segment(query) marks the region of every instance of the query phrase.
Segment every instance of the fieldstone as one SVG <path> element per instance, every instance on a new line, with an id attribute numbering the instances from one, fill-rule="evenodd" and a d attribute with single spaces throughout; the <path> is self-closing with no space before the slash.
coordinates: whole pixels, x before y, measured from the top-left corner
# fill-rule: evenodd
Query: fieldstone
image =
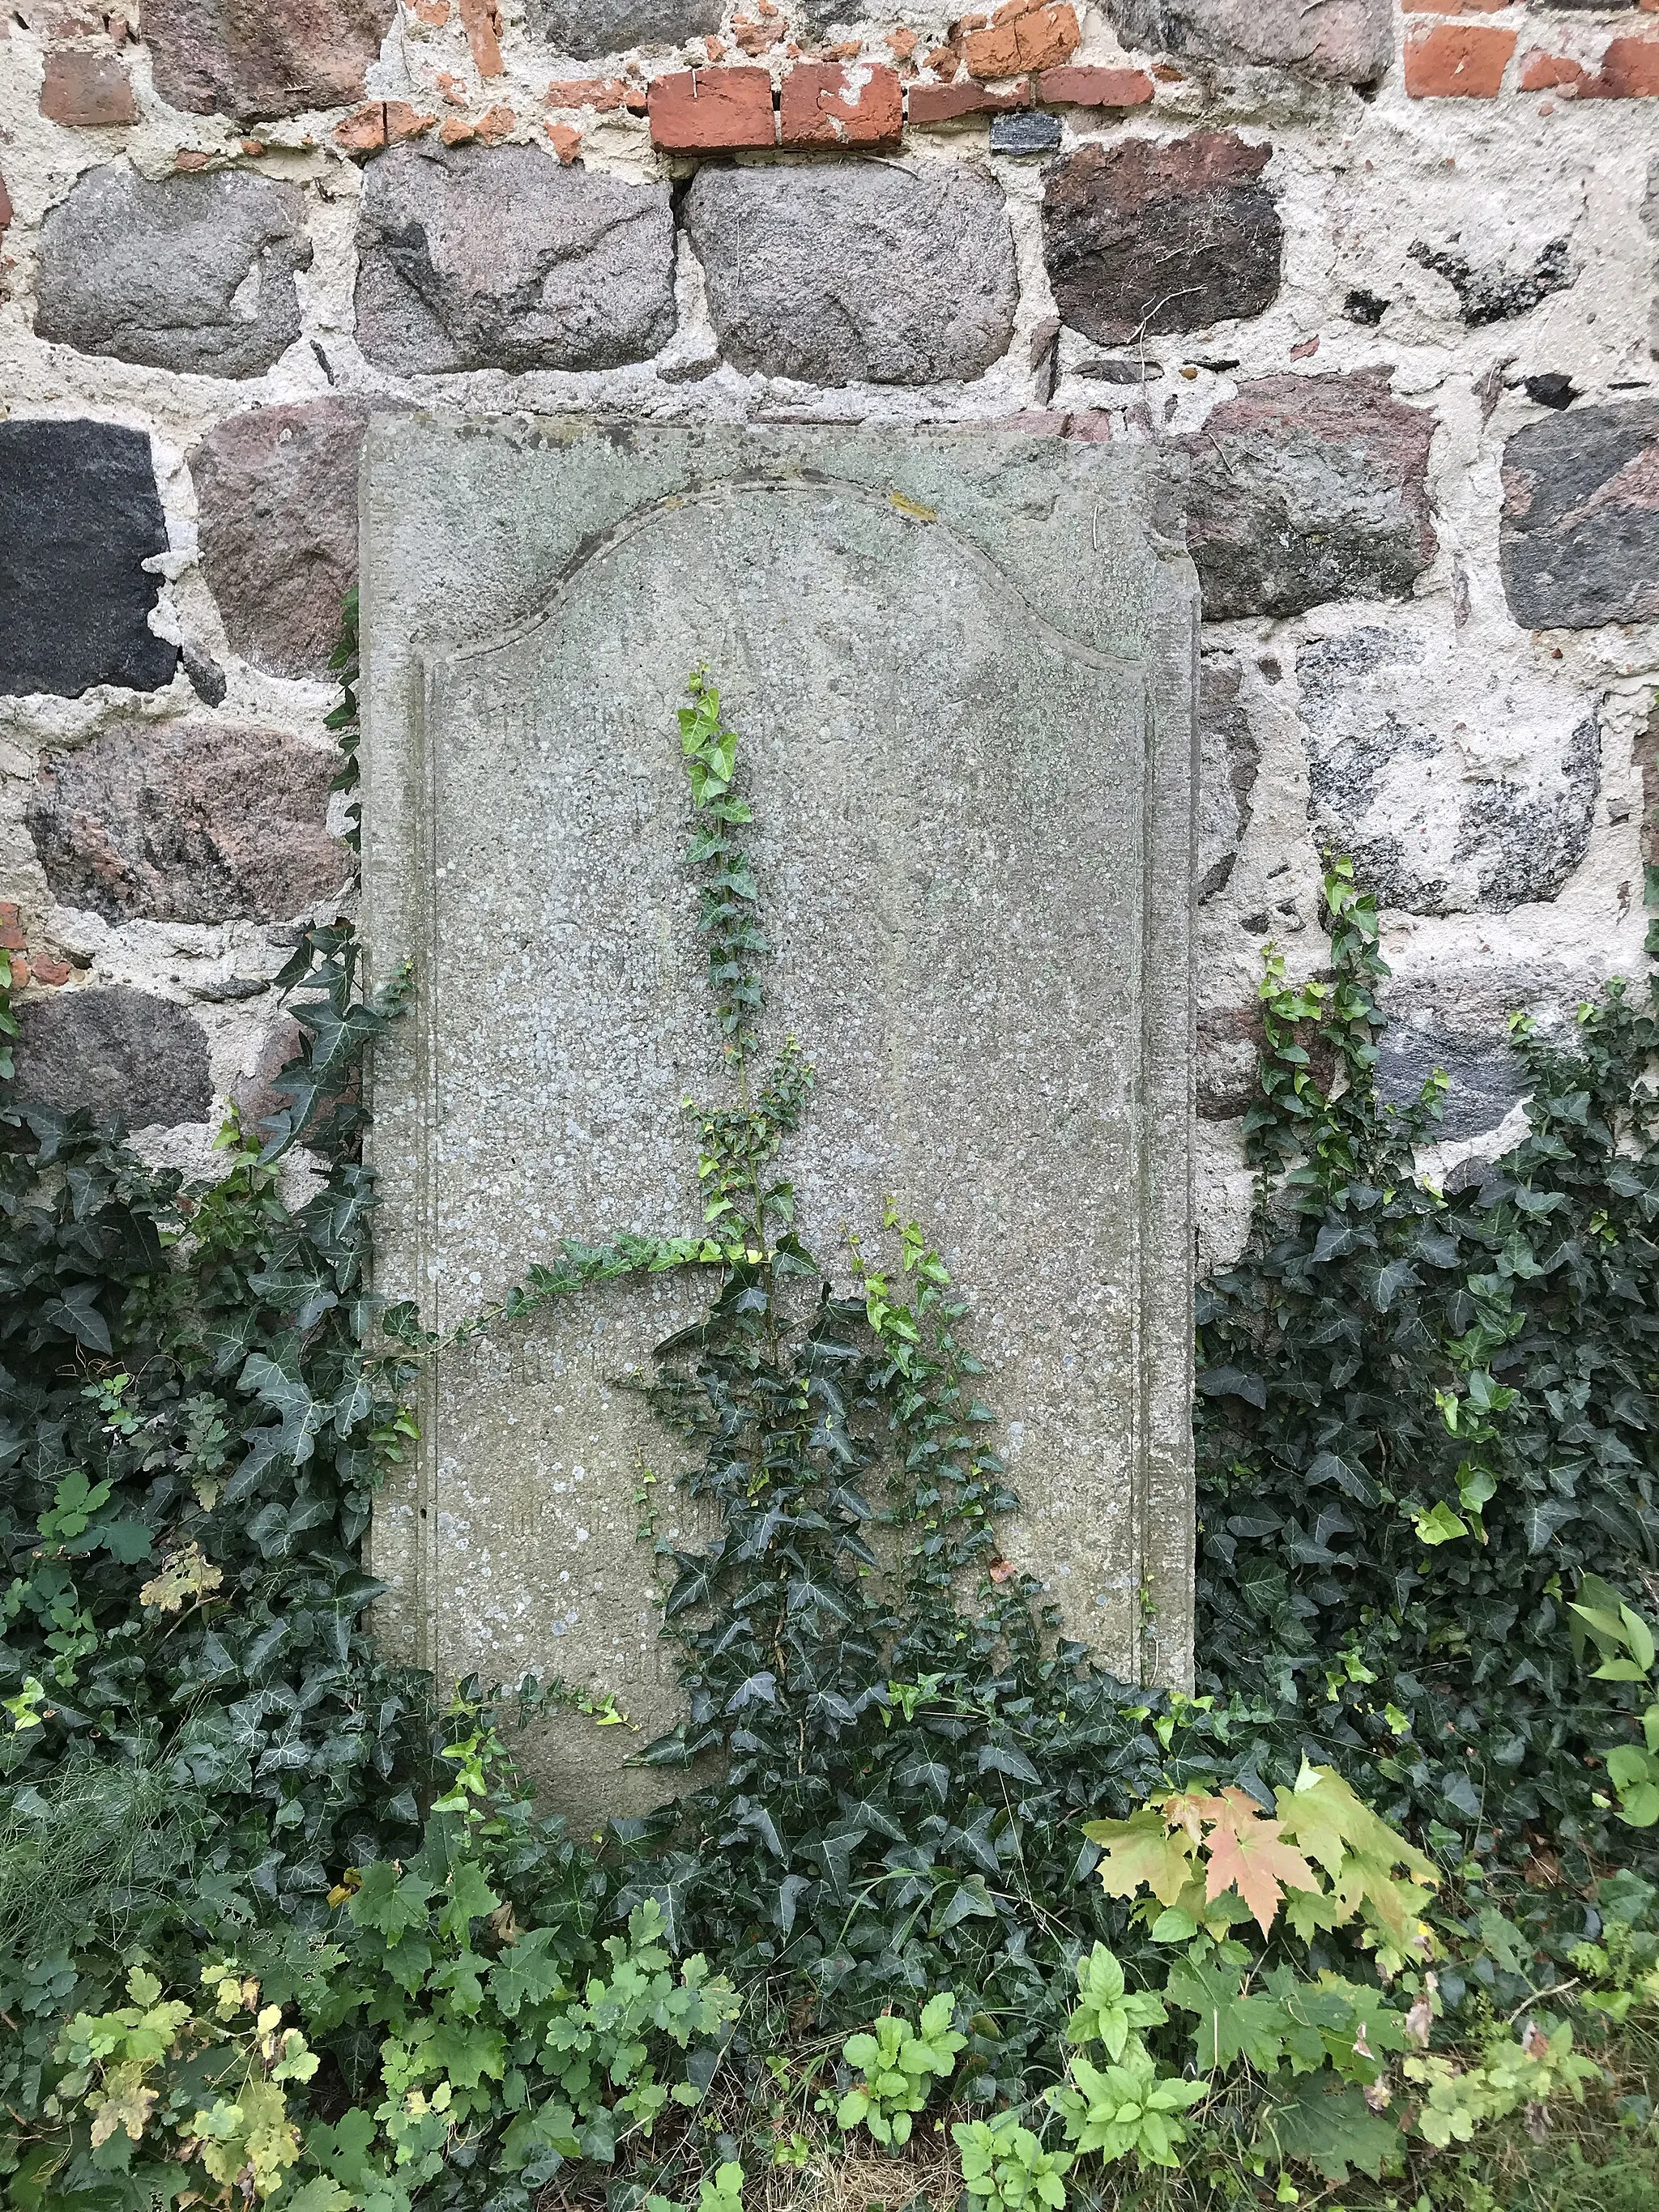
<path id="1" fill-rule="evenodd" d="M 1445 279 L 1457 296 L 1462 320 L 1473 328 L 1528 313 L 1547 297 L 1571 288 L 1578 273 L 1571 262 L 1565 237 L 1546 242 L 1527 264 L 1516 266 L 1472 258 L 1455 241 L 1437 246 L 1421 240 L 1407 247 L 1407 258 Z"/>
<path id="2" fill-rule="evenodd" d="M 834 386 L 862 381 L 911 386 L 976 378 L 1008 349 L 1019 294 L 1012 235 L 1000 187 L 976 165 L 857 164 L 819 168 L 702 168 L 687 200 L 687 230 L 706 276 L 709 312 L 726 358 L 740 369 Z"/>
<path id="3" fill-rule="evenodd" d="M 1043 250 L 1057 307 L 1066 322 L 1101 343 L 1122 346 L 1146 334 L 1190 331 L 1264 312 L 1279 294 L 1283 233 L 1274 195 L 1261 178 L 1272 148 L 1249 144 L 1231 131 L 1204 131 L 1164 143 L 1137 138 L 1087 144 L 1055 165 L 1046 180 L 1042 211 Z"/>
<path id="4" fill-rule="evenodd" d="M 1389 1024 L 1381 1038 L 1376 1071 L 1377 1091 L 1384 1101 L 1403 1106 L 1415 1103 L 1425 1082 L 1438 1070 L 1449 1079 L 1439 1121 L 1431 1132 L 1431 1141 L 1467 1139 L 1497 1127 L 1529 1090 L 1522 1064 L 1508 1042 L 1505 1025 L 1498 1020 L 1468 1021 L 1469 994 L 1458 984 L 1429 1002 L 1399 1010 L 1390 1006 Z"/>
<path id="5" fill-rule="evenodd" d="M 300 335 L 300 319 L 294 274 L 312 263 L 303 195 L 297 186 L 239 171 L 177 174 L 153 181 L 118 162 L 84 174 L 44 221 L 36 325 L 38 337 L 134 363 L 230 377 L 258 376 Z"/>
<path id="6" fill-rule="evenodd" d="M 337 638 L 344 597 L 356 580 L 357 556 L 357 468 L 369 407 L 357 400 L 331 398 L 290 405 L 252 410 L 220 423 L 192 452 L 190 466 L 198 502 L 198 537 L 204 575 L 218 605 L 231 647 L 261 670 L 285 677 L 324 675 Z"/>
<path id="7" fill-rule="evenodd" d="M 1252 794 L 1259 766 L 1260 751 L 1242 697 L 1242 667 L 1235 656 L 1206 653 L 1201 659 L 1197 707 L 1200 747 L 1197 898 L 1201 902 L 1215 896 L 1228 883 L 1252 810 Z"/>
<path id="8" fill-rule="evenodd" d="M 1334 599 L 1405 597 L 1437 550 L 1425 479 L 1433 415 L 1394 400 L 1378 373 L 1317 375 L 1283 374 L 1247 382 L 1186 442 L 1192 457 L 1188 544 L 1199 569 L 1207 619 L 1291 616 Z"/>
<path id="9" fill-rule="evenodd" d="M 1393 10 L 1389 0 L 1106 0 L 1106 11 L 1124 46 L 1130 50 L 1187 55 L 1218 63 L 1300 67 L 1330 81 L 1369 85 L 1381 81 L 1393 58 Z"/>
<path id="10" fill-rule="evenodd" d="M 585 169 L 566 168 L 535 146 L 446 147 L 422 144 L 397 148 L 368 169 L 358 232 L 357 327 L 360 347 L 376 365 L 408 374 L 476 368 L 598 370 L 648 357 L 667 343 L 675 332 L 673 223 L 667 185 L 636 185 Z"/>
<path id="11" fill-rule="evenodd" d="M 339 889 L 349 872 L 349 854 L 325 830 L 329 790 L 339 758 L 331 746 L 249 726 L 188 720 L 159 726 L 124 723 L 103 730 L 81 749 L 46 755 L 27 811 L 28 826 L 53 896 L 59 903 L 98 913 L 114 924 L 137 917 L 204 924 L 246 918 L 266 921 L 290 919 Z"/>
<path id="12" fill-rule="evenodd" d="M 167 532 L 153 470 L 149 434 L 137 428 L 87 420 L 0 422 L 0 695 L 48 692 L 72 697 L 100 683 L 152 690 L 171 682 L 179 650 L 149 629 L 161 584 L 141 563 L 167 550 Z"/>
<path id="13" fill-rule="evenodd" d="M 1382 906 L 1430 915 L 1477 909 L 1503 912 L 1557 895 L 1586 854 L 1599 787 L 1600 732 L 1593 708 L 1577 693 L 1547 691 L 1533 678 L 1504 684 L 1494 672 L 1483 696 L 1459 689 L 1455 641 L 1438 665 L 1419 639 L 1389 628 L 1368 627 L 1304 645 L 1297 657 L 1297 676 L 1310 764 L 1309 815 L 1322 848 L 1352 855 L 1358 878 Z M 1516 760 L 1525 763 L 1523 781 L 1511 771 Z"/>
<path id="14" fill-rule="evenodd" d="M 230 1085 L 229 1096 L 246 1131 L 254 1131 L 264 1121 L 289 1109 L 294 1100 L 275 1088 L 276 1080 L 288 1063 L 301 1055 L 306 1034 L 291 1015 L 278 1014 L 263 1035 L 251 1064 Z"/>
<path id="15" fill-rule="evenodd" d="M 527 0 L 527 21 L 533 36 L 562 55 L 584 61 L 603 58 L 636 47 L 659 48 L 678 47 L 690 38 L 718 32 L 724 10 L 724 0 Z"/>
<path id="16" fill-rule="evenodd" d="M 125 1130 L 206 1121 L 211 1103 L 208 1042 L 201 1025 L 186 1010 L 170 1000 L 123 985 L 65 991 L 17 1006 L 16 1078 L 13 1096 L 19 1106 L 43 1106 L 64 1114 L 82 1109 Z"/>
<path id="17" fill-rule="evenodd" d="M 192 113 L 222 112 L 244 118 L 273 118 L 349 104 L 363 97 L 366 73 L 396 15 L 395 0 L 283 0 L 276 6 L 258 4 L 258 0 L 145 0 L 143 25 L 156 91 L 172 107 Z"/>
<path id="18" fill-rule="evenodd" d="M 1575 408 L 1523 428 L 1509 440 L 1504 456 L 1500 558 L 1505 592 L 1514 619 L 1527 628 L 1589 628 L 1609 623 L 1635 623 L 1659 617 L 1659 401 Z"/>

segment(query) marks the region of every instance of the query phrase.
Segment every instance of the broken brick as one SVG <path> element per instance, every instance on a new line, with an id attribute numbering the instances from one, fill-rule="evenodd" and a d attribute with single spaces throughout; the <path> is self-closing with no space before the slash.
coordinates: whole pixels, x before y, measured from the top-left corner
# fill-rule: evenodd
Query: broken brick
<path id="1" fill-rule="evenodd" d="M 500 15 L 495 0 L 460 0 L 460 16 L 476 68 L 483 78 L 501 75 L 503 68 L 499 43 Z"/>
<path id="2" fill-rule="evenodd" d="M 554 119 L 546 123 L 544 128 L 561 163 L 568 167 L 575 161 L 582 142 L 582 132 L 578 127 Z"/>
<path id="3" fill-rule="evenodd" d="M 781 144 L 784 146 L 874 146 L 896 144 L 902 132 L 903 96 L 897 73 L 885 65 L 862 62 L 799 64 L 782 82 Z"/>
<path id="4" fill-rule="evenodd" d="M 114 53 L 58 49 L 48 52 L 39 104 L 41 115 L 66 127 L 92 128 L 128 125 L 136 119 L 137 110 L 131 87 L 123 66 Z"/>
<path id="5" fill-rule="evenodd" d="M 908 120 L 912 125 L 925 127 L 972 114 L 992 113 L 1028 107 L 1033 103 L 1030 84 L 1022 83 L 1005 91 L 992 91 L 971 82 L 954 84 L 911 85 L 908 96 Z"/>
<path id="6" fill-rule="evenodd" d="M 981 79 L 1000 80 L 1028 71 L 1048 69 L 1066 61 L 1080 42 L 1081 34 L 1074 8 L 1066 1 L 1009 16 L 1005 10 L 991 26 L 968 33 L 964 54 L 969 75 Z"/>

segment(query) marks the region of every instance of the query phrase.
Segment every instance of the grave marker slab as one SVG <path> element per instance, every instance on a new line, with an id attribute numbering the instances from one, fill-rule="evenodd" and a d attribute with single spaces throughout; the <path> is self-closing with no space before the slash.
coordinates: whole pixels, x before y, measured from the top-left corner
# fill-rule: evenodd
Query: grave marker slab
<path id="1" fill-rule="evenodd" d="M 373 1070 L 380 1287 L 444 1329 L 555 1255 L 560 1236 L 687 1232 L 702 1220 L 686 1100 L 725 1095 L 684 852 L 690 817 L 675 718 L 690 669 L 705 660 L 739 732 L 767 930 L 770 1035 L 794 1034 L 819 1072 L 815 1099 L 785 1156 L 807 1243 L 833 1261 L 847 1226 L 877 1233 L 888 1197 L 921 1220 L 964 1291 L 1021 1509 L 1004 1548 L 1044 1578 L 1067 1626 L 1126 1678 L 1185 1681 L 1191 1669 L 1190 987 L 1195 588 L 1164 466 L 1146 452 L 975 430 L 658 428 L 521 419 L 487 425 L 403 415 L 372 424 L 363 472 L 365 930 L 375 973 L 414 960 L 416 1002 Z M 616 1696 L 649 1735 L 673 1723 L 678 1692 L 635 1499 L 641 1455 L 666 1477 L 672 1449 L 618 1378 L 702 1305 L 708 1285 L 662 1277 L 605 1291 L 440 1358 L 423 1389 L 420 1455 L 380 1500 L 371 1547 L 389 1646 L 445 1679 L 541 1675 Z M 571 1720 L 542 1728 L 528 1751 L 552 1802 L 580 1814 L 637 1809 L 664 1794 L 662 1777 L 618 1764 L 641 1740 Z"/>

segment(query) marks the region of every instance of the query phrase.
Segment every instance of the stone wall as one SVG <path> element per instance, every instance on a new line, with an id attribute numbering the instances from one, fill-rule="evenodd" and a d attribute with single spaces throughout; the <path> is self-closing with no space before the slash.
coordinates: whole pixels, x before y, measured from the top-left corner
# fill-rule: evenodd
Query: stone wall
<path id="1" fill-rule="evenodd" d="M 349 904 L 351 855 L 330 836 L 327 653 L 356 556 L 354 461 L 373 406 L 607 410 L 654 418 L 1018 422 L 1045 436 L 1171 441 L 1191 457 L 1191 528 L 1206 607 L 1200 1029 L 1205 1256 L 1229 1249 L 1248 1193 L 1240 1142 L 1262 945 L 1316 967 L 1320 852 L 1349 850 L 1384 903 L 1396 1018 L 1382 1076 L 1402 1096 L 1437 1064 L 1453 1079 L 1439 1168 L 1504 1140 L 1520 1095 L 1504 1022 L 1512 1007 L 1559 1021 L 1602 976 L 1639 968 L 1645 775 L 1659 774 L 1659 12 L 1455 0 L 1394 13 L 1388 0 L 1014 0 L 988 17 L 863 0 L 145 0 L 142 15 L 25 0 L 0 25 L 0 898 L 33 1091 L 120 1109 L 150 1156 L 199 1164 L 226 1098 L 257 1115 L 290 1036 L 268 986 L 301 922 Z"/>

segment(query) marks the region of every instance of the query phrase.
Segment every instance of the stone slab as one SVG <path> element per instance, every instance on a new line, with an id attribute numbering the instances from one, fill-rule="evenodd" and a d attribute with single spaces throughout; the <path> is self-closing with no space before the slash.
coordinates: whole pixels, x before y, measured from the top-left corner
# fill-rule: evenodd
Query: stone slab
<path id="1" fill-rule="evenodd" d="M 487 426 L 410 415 L 371 424 L 362 478 L 365 924 L 375 970 L 414 959 L 416 1005 L 372 1071 L 380 1286 L 447 1328 L 572 1235 L 689 1230 L 701 1216 L 684 1099 L 723 1095 L 684 851 L 689 817 L 675 717 L 689 669 L 706 659 L 743 739 L 774 960 L 767 963 L 772 1037 L 793 1032 L 820 1072 L 817 1097 L 786 1157 L 808 1243 L 844 1271 L 844 1224 L 878 1233 L 888 1194 L 921 1220 L 965 1291 L 1022 1509 L 1005 1549 L 1044 1577 L 1068 1626 L 1125 1677 L 1187 1680 L 1191 1668 L 1190 1126 L 1195 578 L 1181 546 L 1175 488 L 1149 453 L 1006 434 L 785 426 L 692 430 L 527 419 Z M 705 1289 L 659 1277 L 442 1358 L 426 1389 L 419 1459 L 382 1497 L 372 1541 L 389 1643 L 444 1677 L 547 1675 L 611 1692 L 647 1732 L 672 1723 L 678 1692 L 634 1503 L 638 1453 L 667 1474 L 672 1453 L 617 1378 L 693 1311 Z M 552 1726 L 529 1749 L 553 1801 L 578 1814 L 637 1808 L 663 1793 L 659 1775 L 617 1770 L 621 1731 Z"/>

